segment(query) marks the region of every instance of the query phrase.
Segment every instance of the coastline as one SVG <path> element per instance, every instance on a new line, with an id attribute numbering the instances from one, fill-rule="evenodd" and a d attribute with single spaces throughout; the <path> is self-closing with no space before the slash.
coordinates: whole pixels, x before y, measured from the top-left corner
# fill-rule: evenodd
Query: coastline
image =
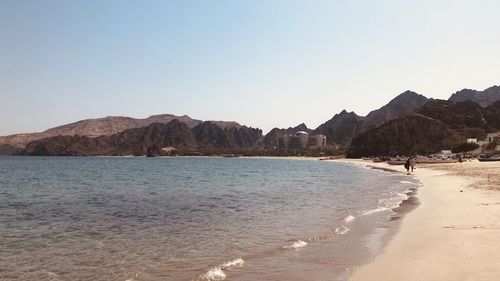
<path id="1" fill-rule="evenodd" d="M 418 190 L 419 207 L 404 216 L 398 230 L 385 247 L 382 253 L 371 262 L 354 271 L 349 280 L 357 281 L 370 280 L 497 280 L 500 273 L 498 266 L 500 256 L 500 193 L 495 190 L 500 188 L 498 184 L 500 167 L 500 162 L 486 164 L 475 161 L 466 163 L 427 165 L 418 166 L 413 175 L 423 183 Z M 361 160 L 340 160 L 342 162 L 379 168 L 389 168 L 386 163 L 373 163 Z M 395 170 L 404 171 L 403 166 L 389 166 Z"/>

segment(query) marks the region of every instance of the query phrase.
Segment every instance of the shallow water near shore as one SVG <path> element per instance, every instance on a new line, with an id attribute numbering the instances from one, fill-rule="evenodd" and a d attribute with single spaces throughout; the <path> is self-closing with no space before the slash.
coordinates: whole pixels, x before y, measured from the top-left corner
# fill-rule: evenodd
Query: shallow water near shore
<path id="1" fill-rule="evenodd" d="M 403 174 L 378 171 L 330 161 L 301 161 L 280 159 L 230 158 L 125 158 L 101 157 L 82 158 L 62 157 L 2 157 L 0 161 L 0 253 L 0 280 L 7 280 L 245 280 L 345 280 L 350 272 L 380 252 L 391 225 L 395 222 L 392 210 L 408 197 L 407 193 L 418 185 L 417 180 Z"/>

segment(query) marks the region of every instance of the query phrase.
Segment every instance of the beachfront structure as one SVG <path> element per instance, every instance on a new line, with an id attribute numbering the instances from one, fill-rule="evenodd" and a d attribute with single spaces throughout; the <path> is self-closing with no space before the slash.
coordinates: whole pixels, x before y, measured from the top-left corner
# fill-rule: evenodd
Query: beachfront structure
<path id="1" fill-rule="evenodd" d="M 441 150 L 441 154 L 444 156 L 451 156 L 453 154 L 451 150 Z"/>
<path id="2" fill-rule="evenodd" d="M 317 134 L 315 135 L 309 136 L 308 140 L 307 145 L 308 148 L 325 147 L 326 145 L 326 136 L 322 134 Z"/>
<path id="3" fill-rule="evenodd" d="M 487 141 L 489 143 L 494 142 L 498 144 L 500 144 L 500 132 L 495 132 L 497 133 L 491 133 L 487 134 L 486 142 Z"/>
<path id="4" fill-rule="evenodd" d="M 164 155 L 172 155 L 177 153 L 177 152 L 176 148 L 172 147 L 163 147 L 160 151 L 161 154 Z"/>
<path id="5" fill-rule="evenodd" d="M 298 150 L 310 148 L 320 148 L 326 146 L 326 136 L 322 134 L 310 135 L 306 132 L 302 131 L 299 131 L 294 134 L 277 134 L 277 149 L 290 150 Z"/>
<path id="6" fill-rule="evenodd" d="M 468 143 L 477 144 L 478 142 L 477 138 L 469 138 L 465 141 Z"/>

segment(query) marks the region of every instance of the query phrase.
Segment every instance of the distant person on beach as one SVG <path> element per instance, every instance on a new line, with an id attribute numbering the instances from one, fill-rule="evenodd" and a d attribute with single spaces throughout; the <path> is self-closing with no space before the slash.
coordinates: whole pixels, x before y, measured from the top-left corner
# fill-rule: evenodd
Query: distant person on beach
<path id="1" fill-rule="evenodd" d="M 412 156 L 409 160 L 409 166 L 411 167 L 411 171 L 413 172 L 415 168 L 415 160 Z"/>
<path id="2" fill-rule="evenodd" d="M 404 166 L 407 171 L 408 172 L 409 172 L 410 166 L 410 158 L 405 162 Z"/>

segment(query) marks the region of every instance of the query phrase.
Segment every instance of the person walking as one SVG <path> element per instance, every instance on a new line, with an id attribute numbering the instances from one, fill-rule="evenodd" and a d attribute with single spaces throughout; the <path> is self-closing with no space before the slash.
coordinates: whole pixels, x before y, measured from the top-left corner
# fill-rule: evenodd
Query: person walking
<path id="1" fill-rule="evenodd" d="M 413 172 L 415 168 L 415 160 L 412 156 L 409 160 L 409 166 L 411 167 L 411 171 Z"/>
<path id="2" fill-rule="evenodd" d="M 407 173 L 409 173 L 410 165 L 410 158 L 408 159 L 407 160 L 404 165 L 404 166 L 407 171 Z"/>

